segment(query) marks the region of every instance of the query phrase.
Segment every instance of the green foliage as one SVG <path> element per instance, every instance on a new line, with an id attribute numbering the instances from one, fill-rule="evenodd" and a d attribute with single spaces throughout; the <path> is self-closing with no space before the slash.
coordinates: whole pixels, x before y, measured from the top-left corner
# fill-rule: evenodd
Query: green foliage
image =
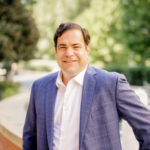
<path id="1" fill-rule="evenodd" d="M 0 98 L 4 99 L 5 98 L 13 95 L 19 92 L 20 84 L 9 81 L 1 81 L 0 84 L 0 89 L 1 97 Z"/>
<path id="2" fill-rule="evenodd" d="M 0 61 L 8 61 L 17 62 L 20 60 L 27 60 L 32 59 L 36 51 L 36 43 L 38 39 L 38 31 L 36 27 L 33 19 L 31 16 L 31 12 L 24 7 L 20 0 L 12 0 L 14 1 L 6 0 L 0 0 L 0 48 Z"/>
<path id="3" fill-rule="evenodd" d="M 150 68 L 146 68 L 145 77 L 146 80 L 149 84 L 150 82 Z"/>
<path id="4" fill-rule="evenodd" d="M 113 71 L 118 72 L 123 74 L 127 77 L 127 81 L 128 80 L 130 84 L 135 85 L 143 85 L 143 82 L 146 81 L 150 83 L 150 68 L 147 68 L 143 66 L 130 67 L 121 65 L 117 65 L 113 66 L 109 66 L 105 68 L 107 70 L 113 72 L 111 71 L 115 72 Z"/>
<path id="5" fill-rule="evenodd" d="M 128 78 L 130 79 L 129 82 L 133 85 L 143 85 L 143 81 L 145 80 L 144 73 L 144 68 L 140 66 L 136 67 L 129 68 L 129 73 Z"/>
<path id="6" fill-rule="evenodd" d="M 113 36 L 116 40 L 124 45 L 124 48 L 130 50 L 133 54 L 137 54 L 138 56 L 138 63 L 143 64 L 145 65 L 145 61 L 150 58 L 150 29 L 149 25 L 150 21 L 150 12 L 149 14 L 150 6 L 150 1 L 148 0 L 120 0 L 119 8 L 120 10 L 120 16 L 119 16 L 115 19 L 111 25 L 112 33 Z"/>

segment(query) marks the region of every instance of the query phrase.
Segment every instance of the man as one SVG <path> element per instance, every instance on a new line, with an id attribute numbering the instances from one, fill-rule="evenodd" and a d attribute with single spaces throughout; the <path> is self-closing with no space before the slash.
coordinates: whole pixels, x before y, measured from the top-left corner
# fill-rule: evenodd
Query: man
<path id="1" fill-rule="evenodd" d="M 121 150 L 121 147 L 119 131 L 119 120 L 122 118 L 126 119 L 131 126 L 139 143 L 140 150 L 150 150 L 150 111 L 146 109 L 139 99 L 131 89 L 128 83 L 123 75 L 116 73 L 111 73 L 88 66 L 88 57 L 90 50 L 90 37 L 87 30 L 74 23 L 66 23 L 60 25 L 57 30 L 54 37 L 55 49 L 58 64 L 60 68 L 59 72 L 51 74 L 34 82 L 32 89 L 31 96 L 24 127 L 23 138 L 23 150 L 98 150 Z"/>

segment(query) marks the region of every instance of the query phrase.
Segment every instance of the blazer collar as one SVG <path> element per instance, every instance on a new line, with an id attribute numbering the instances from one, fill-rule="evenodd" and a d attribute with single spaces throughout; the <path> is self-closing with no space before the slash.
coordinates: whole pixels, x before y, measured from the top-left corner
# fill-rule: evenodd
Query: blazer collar
<path id="1" fill-rule="evenodd" d="M 54 111 L 56 98 L 57 92 L 56 82 L 57 74 L 56 74 L 52 81 L 49 84 L 48 82 L 48 86 L 45 88 L 46 92 L 46 100 L 45 98 L 46 102 L 46 124 L 47 136 L 48 140 L 49 150 L 52 150 L 53 148 L 53 138 L 54 130 L 53 132 L 54 124 Z"/>
<path id="2" fill-rule="evenodd" d="M 82 143 L 85 131 L 85 130 L 87 123 L 90 113 L 92 103 L 93 99 L 94 92 L 95 86 L 96 81 L 94 76 L 96 73 L 96 72 L 92 67 L 88 66 L 85 76 L 84 81 L 82 92 L 81 111 L 80 109 L 80 125 L 79 142 L 79 148 L 80 148 Z"/>

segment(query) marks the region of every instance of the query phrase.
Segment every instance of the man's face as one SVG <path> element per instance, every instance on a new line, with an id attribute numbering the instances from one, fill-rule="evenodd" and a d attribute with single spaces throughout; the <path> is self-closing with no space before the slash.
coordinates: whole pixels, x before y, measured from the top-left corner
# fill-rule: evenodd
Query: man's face
<path id="1" fill-rule="evenodd" d="M 55 50 L 56 52 L 57 60 L 58 64 L 60 67 L 63 74 L 63 76 L 71 78 L 73 77 L 83 70 L 88 62 L 88 55 L 90 51 L 90 50 L 89 46 L 86 46 L 84 41 L 83 36 L 81 31 L 77 29 L 72 29 L 65 32 L 59 37 L 58 36 L 57 42 L 57 46 Z"/>

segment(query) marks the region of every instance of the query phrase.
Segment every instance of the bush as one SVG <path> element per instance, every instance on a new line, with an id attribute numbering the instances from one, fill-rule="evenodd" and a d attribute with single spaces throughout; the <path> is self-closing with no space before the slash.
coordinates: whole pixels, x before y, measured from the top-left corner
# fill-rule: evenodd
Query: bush
<path id="1" fill-rule="evenodd" d="M 133 67 L 129 68 L 129 74 L 127 78 L 128 80 L 129 78 L 129 83 L 133 85 L 143 85 L 143 81 L 145 80 L 144 74 L 145 68 L 141 67 L 143 66 L 139 66 L 137 67 Z"/>
<path id="2" fill-rule="evenodd" d="M 109 71 L 113 71 L 121 73 L 125 75 L 130 84 L 135 85 L 143 85 L 144 80 L 145 81 L 150 82 L 150 69 L 145 68 L 147 67 L 142 66 L 130 67 L 121 65 L 118 65 L 114 66 L 109 66 L 105 68 L 105 69 Z"/>
<path id="3" fill-rule="evenodd" d="M 1 81 L 0 84 L 0 99 L 4 99 L 5 98 L 13 95 L 19 92 L 20 84 L 19 83 L 15 83 L 11 81 Z"/>
<path id="4" fill-rule="evenodd" d="M 150 82 L 150 68 L 146 68 L 145 77 L 146 80 L 149 84 Z"/>

